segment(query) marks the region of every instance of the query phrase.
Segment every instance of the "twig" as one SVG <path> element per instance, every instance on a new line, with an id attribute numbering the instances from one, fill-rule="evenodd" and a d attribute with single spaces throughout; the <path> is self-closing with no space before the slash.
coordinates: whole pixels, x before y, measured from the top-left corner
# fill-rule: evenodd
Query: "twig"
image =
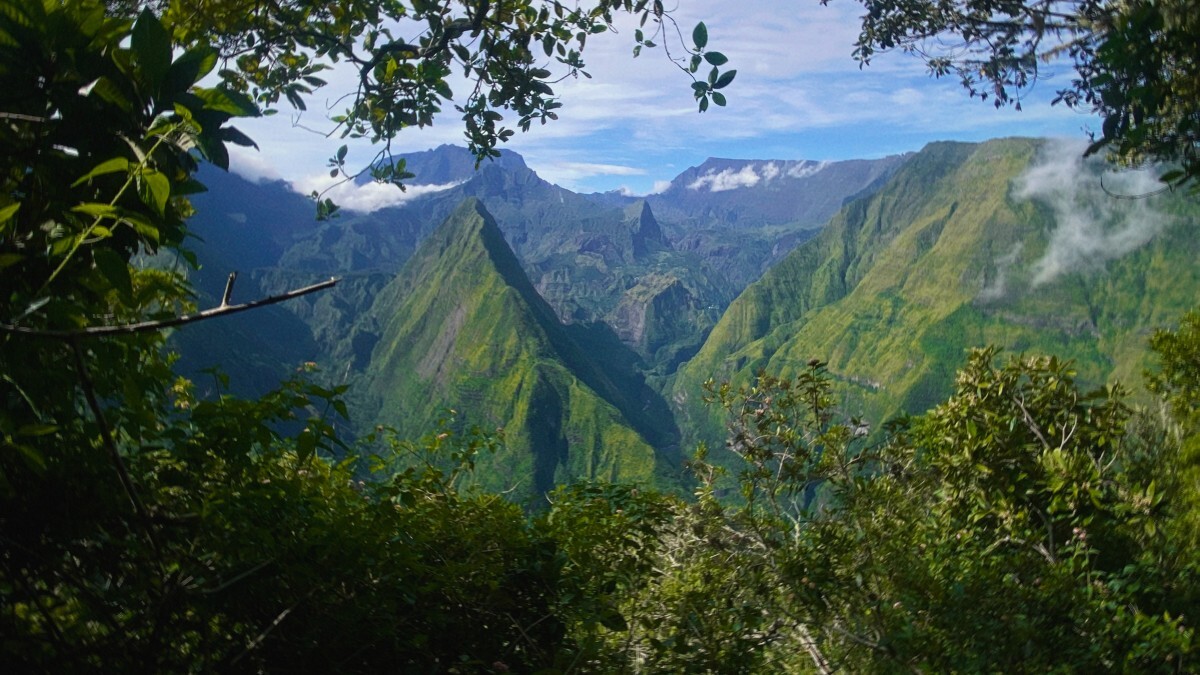
<path id="1" fill-rule="evenodd" d="M 49 118 L 18 113 L 6 112 L 0 112 L 0 119 L 11 119 L 30 122 L 41 123 L 49 122 Z"/>
<path id="2" fill-rule="evenodd" d="M 237 277 L 237 271 L 231 271 L 228 277 L 225 289 L 223 293 L 221 302 L 219 307 L 224 308 L 229 306 L 235 281 Z"/>
<path id="3" fill-rule="evenodd" d="M 99 428 L 102 441 L 117 472 L 121 484 L 134 509 L 151 545 L 157 553 L 159 548 L 150 526 L 149 515 L 138 495 L 132 479 L 116 445 L 106 419 L 95 395 L 94 387 L 85 363 L 80 336 L 73 336 L 70 341 L 80 382 L 85 398 Z"/>
<path id="4" fill-rule="evenodd" d="M 113 326 L 98 326 L 75 330 L 51 330 L 30 328 L 0 323 L 0 332 L 73 341 L 84 338 L 134 334 L 155 331 L 205 320 L 280 302 L 328 288 L 337 284 L 340 279 L 332 278 L 324 282 L 238 305 L 222 305 L 192 314 L 180 316 L 168 319 Z M 227 288 L 227 292 L 231 289 L 231 284 Z"/>
<path id="5" fill-rule="evenodd" d="M 1011 398 L 1021 411 L 1027 427 L 1039 440 L 1042 444 L 1044 449 L 1048 451 L 1052 448 L 1023 402 L 1020 398 L 1015 396 Z"/>
<path id="6" fill-rule="evenodd" d="M 206 594 L 215 594 L 223 591 L 272 564 L 276 559 L 270 558 L 238 574 L 232 578 L 225 581 L 215 588 L 209 589 L 203 589 L 199 592 Z"/>

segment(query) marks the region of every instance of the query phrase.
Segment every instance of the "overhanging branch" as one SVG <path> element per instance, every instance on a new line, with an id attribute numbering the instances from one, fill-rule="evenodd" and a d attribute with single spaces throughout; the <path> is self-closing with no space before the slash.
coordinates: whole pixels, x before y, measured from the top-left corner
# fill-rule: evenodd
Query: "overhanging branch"
<path id="1" fill-rule="evenodd" d="M 0 323 L 0 332 L 46 338 L 70 340 L 118 335 L 124 335 L 156 331 L 240 312 L 280 302 L 332 287 L 340 280 L 336 278 L 276 295 L 245 303 L 231 305 L 227 303 L 232 285 L 232 276 L 227 286 L 222 304 L 216 307 L 190 314 L 167 319 L 112 326 L 99 326 L 73 330 L 51 330 L 30 328 Z"/>

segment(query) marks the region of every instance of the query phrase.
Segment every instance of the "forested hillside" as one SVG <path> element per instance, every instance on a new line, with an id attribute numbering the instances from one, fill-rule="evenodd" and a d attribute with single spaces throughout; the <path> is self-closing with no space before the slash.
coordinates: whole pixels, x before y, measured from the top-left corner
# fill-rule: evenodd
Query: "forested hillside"
<path id="1" fill-rule="evenodd" d="M 504 432 L 504 450 L 478 460 L 475 475 L 484 487 L 507 493 L 519 503 L 542 497 L 559 484 L 579 479 L 669 486 L 679 480 L 678 434 L 663 401 L 640 381 L 632 368 L 623 373 L 612 365 L 637 359 L 610 333 L 609 345 L 578 341 L 533 288 L 493 219 L 478 201 L 468 200 L 427 238 L 394 281 L 381 291 L 366 319 L 379 327 L 359 383 L 365 390 L 363 408 L 354 411 L 369 420 L 395 428 L 401 437 L 416 438 L 457 409 L 457 427 L 471 425 Z"/>
<path id="2" fill-rule="evenodd" d="M 1097 385 L 1118 380 L 1136 386 L 1146 362 L 1145 337 L 1194 305 L 1200 286 L 1200 247 L 1195 232 L 1200 213 L 1192 200 L 1164 196 L 1133 201 L 1118 200 L 1100 190 L 1098 165 L 1078 162 L 1052 143 L 1008 138 L 983 144 L 939 143 L 918 152 L 879 192 L 847 204 L 817 238 L 799 247 L 732 303 L 695 358 L 681 367 L 671 395 L 693 440 L 721 441 L 725 429 L 700 399 L 701 383 L 710 378 L 747 382 L 758 370 L 784 375 L 801 372 L 812 358 L 827 361 L 845 413 L 879 424 L 893 415 L 922 413 L 952 391 L 955 372 L 969 348 L 993 344 L 1015 354 L 1054 354 L 1071 361 L 1082 382 Z"/>

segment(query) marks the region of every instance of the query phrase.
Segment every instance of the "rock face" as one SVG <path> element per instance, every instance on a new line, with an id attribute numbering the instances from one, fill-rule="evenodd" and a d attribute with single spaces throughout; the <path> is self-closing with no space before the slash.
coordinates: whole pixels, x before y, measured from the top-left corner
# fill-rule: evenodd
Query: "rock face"
<path id="1" fill-rule="evenodd" d="M 717 307 L 705 304 L 704 296 L 715 292 L 694 291 L 686 281 L 672 274 L 651 273 L 639 279 L 637 283 L 625 292 L 609 321 L 623 342 L 655 362 L 667 364 L 668 370 L 688 356 L 700 345 L 696 327 L 715 322 Z M 663 350 L 675 350 L 668 354 Z"/>
<path id="2" fill-rule="evenodd" d="M 639 204 L 631 205 L 626 211 L 627 216 L 633 216 L 629 219 L 632 235 L 631 242 L 634 259 L 645 259 L 649 254 L 672 249 L 652 211 L 648 202 L 643 201 Z M 636 216 L 631 215 L 636 212 Z"/>

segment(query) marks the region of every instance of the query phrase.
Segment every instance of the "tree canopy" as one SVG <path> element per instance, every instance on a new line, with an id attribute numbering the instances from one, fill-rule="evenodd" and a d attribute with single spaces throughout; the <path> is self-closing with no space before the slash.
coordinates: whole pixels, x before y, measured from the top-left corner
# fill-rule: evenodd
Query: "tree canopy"
<path id="1" fill-rule="evenodd" d="M 1101 128 L 1094 133 L 1088 153 L 1105 152 L 1121 165 L 1164 164 L 1167 168 L 1161 179 L 1171 186 L 1196 186 L 1200 178 L 1200 63 L 1195 46 L 1200 42 L 1200 18 L 1187 0 L 1064 0 L 1037 2 L 1025 0 L 858 0 L 865 10 L 854 54 L 865 65 L 878 53 L 896 49 L 921 57 L 935 76 L 957 75 L 970 94 L 998 105 L 1021 107 L 1024 95 L 1037 83 L 1042 70 L 1055 61 L 1069 61 L 1075 72 L 1070 84 L 1059 89 L 1055 102 L 1100 116 Z"/>

